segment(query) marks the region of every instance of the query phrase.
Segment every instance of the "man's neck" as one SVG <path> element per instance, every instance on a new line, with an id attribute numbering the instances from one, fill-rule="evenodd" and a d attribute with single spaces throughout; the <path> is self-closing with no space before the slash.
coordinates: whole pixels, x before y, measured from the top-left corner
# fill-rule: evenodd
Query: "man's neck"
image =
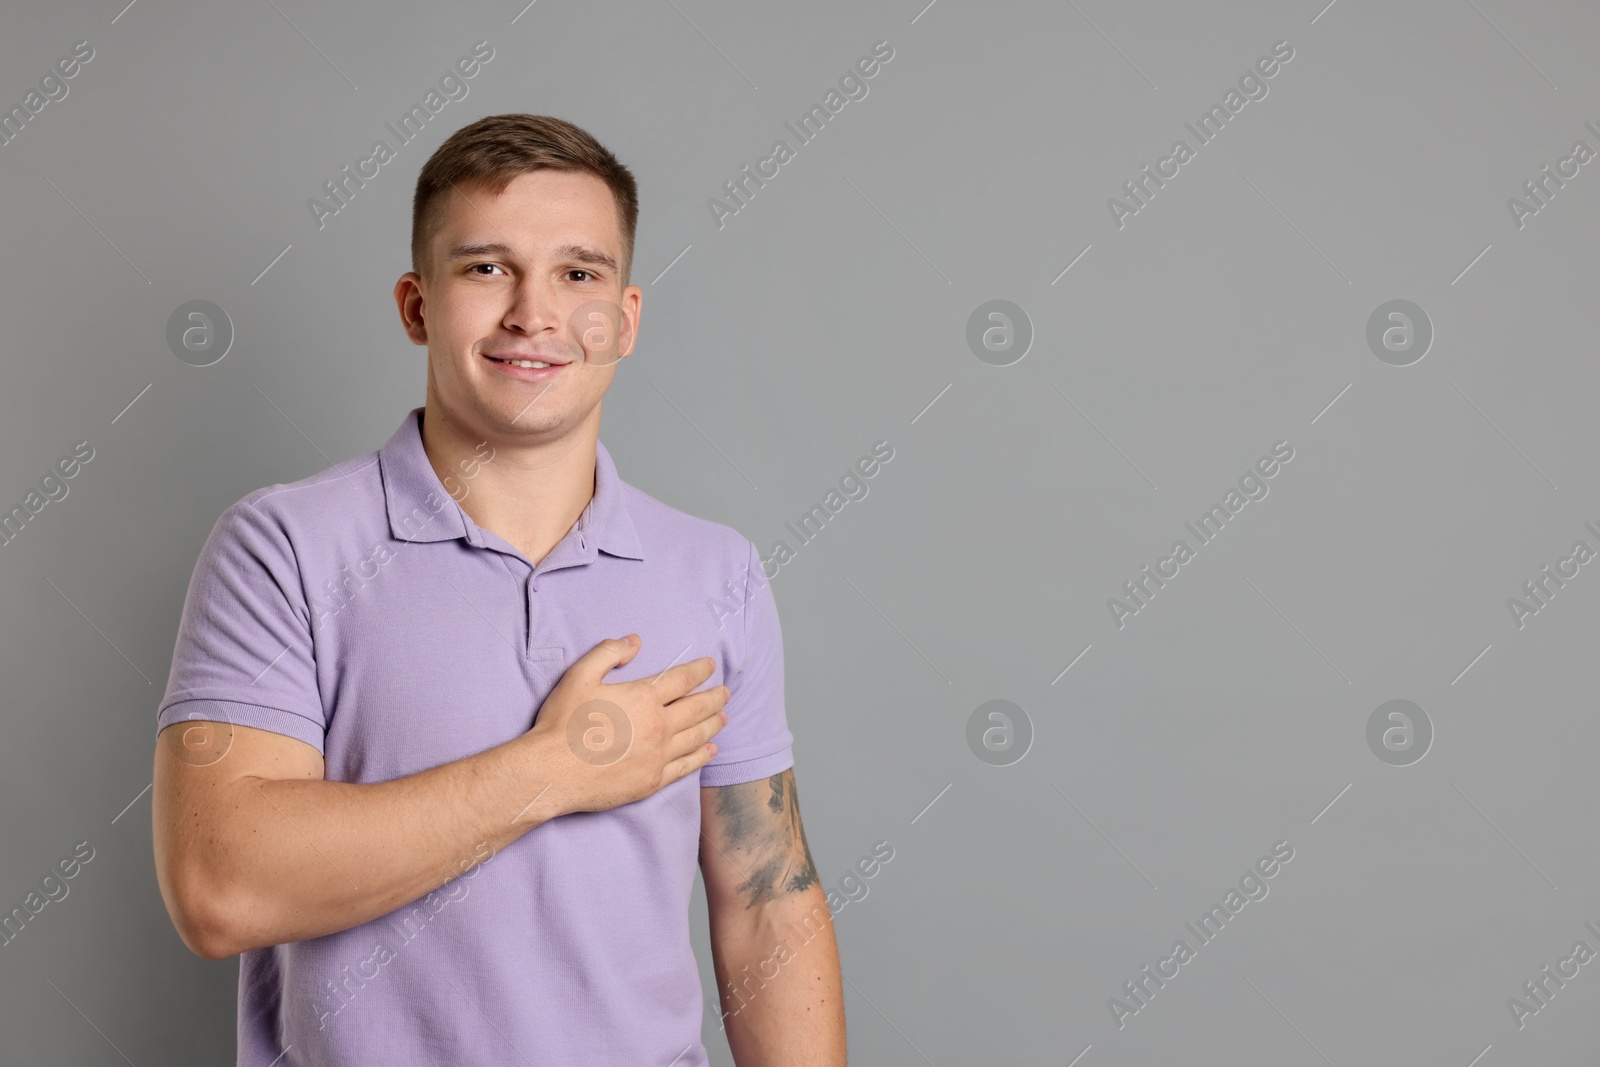
<path id="1" fill-rule="evenodd" d="M 422 444 L 430 464 L 447 490 L 480 528 L 493 532 L 515 546 L 535 566 L 568 534 L 594 495 L 598 417 L 563 437 L 530 444 L 500 438 L 487 440 L 431 405 L 425 407 L 421 428 Z"/>

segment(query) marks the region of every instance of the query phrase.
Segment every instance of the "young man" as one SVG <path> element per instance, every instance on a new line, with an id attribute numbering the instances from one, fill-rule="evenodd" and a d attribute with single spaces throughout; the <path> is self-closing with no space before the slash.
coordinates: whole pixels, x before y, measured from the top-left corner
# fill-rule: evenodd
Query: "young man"
<path id="1" fill-rule="evenodd" d="M 633 175 L 583 130 L 554 117 L 489 116 L 451 135 L 422 169 L 413 206 L 412 267 L 394 289 L 406 335 L 428 349 L 426 397 L 382 448 L 300 481 L 255 490 L 224 512 L 203 548 L 188 591 L 167 691 L 158 712 L 153 831 L 160 890 L 184 944 L 208 960 L 240 954 L 239 1065 L 703 1065 L 701 986 L 686 919 L 697 859 L 707 891 L 713 956 L 730 1047 L 739 1066 L 846 1063 L 841 978 L 831 918 L 801 827 L 785 713 L 780 623 L 754 546 L 730 527 L 685 515 L 624 483 L 598 436 L 604 392 L 636 339 L 642 292 L 628 283 L 638 206 Z"/>

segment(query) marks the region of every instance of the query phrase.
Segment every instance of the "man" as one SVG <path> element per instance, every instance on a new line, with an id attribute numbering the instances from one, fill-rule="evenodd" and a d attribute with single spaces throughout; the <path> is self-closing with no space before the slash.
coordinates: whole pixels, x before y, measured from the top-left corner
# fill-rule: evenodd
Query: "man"
<path id="1" fill-rule="evenodd" d="M 638 207 L 633 175 L 581 128 L 547 116 L 496 115 L 451 135 L 422 169 L 413 206 L 412 267 L 394 289 L 406 334 L 428 350 L 426 397 L 381 449 L 297 482 L 255 490 L 222 514 L 203 549 L 188 591 L 167 691 L 159 710 L 153 831 L 160 890 L 184 944 L 208 960 L 241 954 L 237 1057 L 240 1066 L 528 1064 L 687 1067 L 704 1064 L 701 988 L 686 921 L 696 858 L 705 881 L 714 961 L 729 1044 L 738 1065 L 845 1064 L 841 975 L 831 920 L 801 826 L 784 704 L 781 629 L 755 546 L 729 527 L 686 515 L 623 483 L 598 436 L 603 395 L 637 335 L 642 291 L 628 282 Z"/>

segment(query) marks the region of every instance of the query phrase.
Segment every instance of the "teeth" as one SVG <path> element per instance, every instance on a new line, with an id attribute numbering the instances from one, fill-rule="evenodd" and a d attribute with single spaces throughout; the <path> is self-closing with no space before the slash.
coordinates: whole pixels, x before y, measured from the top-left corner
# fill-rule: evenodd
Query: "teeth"
<path id="1" fill-rule="evenodd" d="M 510 365 L 533 369 L 544 369 L 553 365 L 542 362 L 522 360 L 503 360 Z"/>

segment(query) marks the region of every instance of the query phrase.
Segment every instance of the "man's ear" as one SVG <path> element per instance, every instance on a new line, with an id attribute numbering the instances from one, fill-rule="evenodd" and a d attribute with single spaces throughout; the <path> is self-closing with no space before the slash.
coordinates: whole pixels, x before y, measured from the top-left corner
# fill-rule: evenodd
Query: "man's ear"
<path id="1" fill-rule="evenodd" d="M 636 343 L 639 323 L 642 313 L 642 290 L 637 286 L 630 285 L 624 291 L 622 297 L 622 305 L 624 312 L 624 318 L 629 328 L 625 342 L 619 350 L 619 360 L 631 355 Z"/>
<path id="2" fill-rule="evenodd" d="M 424 301 L 421 288 L 422 278 L 416 271 L 404 273 L 396 284 L 394 295 L 403 328 L 413 344 L 424 346 L 428 343 L 424 314 Z"/>

